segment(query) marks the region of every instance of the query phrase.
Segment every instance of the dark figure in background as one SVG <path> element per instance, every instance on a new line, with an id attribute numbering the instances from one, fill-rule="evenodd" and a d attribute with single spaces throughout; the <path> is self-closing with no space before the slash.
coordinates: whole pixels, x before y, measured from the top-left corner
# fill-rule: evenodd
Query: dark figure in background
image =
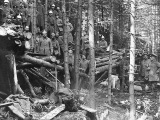
<path id="1" fill-rule="evenodd" d="M 45 10 L 43 4 L 42 6 L 41 0 L 38 0 L 37 5 L 37 13 L 38 11 L 37 18 L 37 24 L 41 31 L 44 29 L 44 23 L 45 25 L 44 18 Z"/>
<path id="2" fill-rule="evenodd" d="M 19 7 L 19 13 L 17 14 L 20 14 L 22 18 L 22 24 L 24 29 L 27 23 L 27 15 L 28 17 L 27 13 L 28 14 L 27 10 L 24 5 L 24 4 L 21 3 Z"/>
<path id="3" fill-rule="evenodd" d="M 48 20 L 48 35 L 51 39 L 51 34 L 54 33 L 56 33 L 57 29 L 56 31 L 56 24 L 57 26 L 56 22 L 56 18 L 54 17 L 53 16 L 53 11 L 51 10 L 49 11 Z"/>
<path id="4" fill-rule="evenodd" d="M 53 55 L 57 57 L 61 56 L 60 55 L 60 48 L 59 43 L 56 38 L 54 33 L 52 33 L 51 36 L 52 45 L 53 49 L 52 47 L 53 51 Z"/>
<path id="5" fill-rule="evenodd" d="M 57 59 L 62 60 L 60 61 L 64 61 L 64 46 L 63 37 L 61 36 L 59 36 L 59 32 L 56 32 L 55 37 L 59 44 L 60 48 L 60 57 L 59 55 Z"/>
<path id="6" fill-rule="evenodd" d="M 143 91 L 145 92 L 145 87 L 147 83 L 148 85 L 149 75 L 149 71 L 148 67 L 149 69 L 150 59 L 149 60 L 147 54 L 144 54 L 143 57 L 143 59 L 141 63 L 140 69 L 140 73 L 141 79 L 144 83 L 142 86 Z"/>
<path id="7" fill-rule="evenodd" d="M 109 44 L 105 41 L 105 37 L 103 35 L 102 38 L 99 42 L 98 49 L 98 51 L 102 52 L 106 52 L 108 45 Z"/>

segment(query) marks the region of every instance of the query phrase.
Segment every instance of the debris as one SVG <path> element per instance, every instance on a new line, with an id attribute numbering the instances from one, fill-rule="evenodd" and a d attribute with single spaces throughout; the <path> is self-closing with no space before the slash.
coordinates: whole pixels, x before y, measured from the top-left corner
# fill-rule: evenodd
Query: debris
<path id="1" fill-rule="evenodd" d="M 12 105 L 14 102 L 7 102 L 9 103 L 4 103 L 0 104 L 0 107 L 4 107 Z"/>
<path id="2" fill-rule="evenodd" d="M 44 104 L 49 103 L 49 99 L 35 99 L 34 104 L 40 103 L 38 104 Z"/>
<path id="3" fill-rule="evenodd" d="M 53 110 L 49 113 L 41 118 L 40 120 L 51 120 L 53 118 L 65 109 L 65 105 L 63 104 Z"/>
<path id="4" fill-rule="evenodd" d="M 20 118 L 24 120 L 25 118 L 25 117 L 17 108 L 12 105 L 7 107 L 16 115 Z"/>

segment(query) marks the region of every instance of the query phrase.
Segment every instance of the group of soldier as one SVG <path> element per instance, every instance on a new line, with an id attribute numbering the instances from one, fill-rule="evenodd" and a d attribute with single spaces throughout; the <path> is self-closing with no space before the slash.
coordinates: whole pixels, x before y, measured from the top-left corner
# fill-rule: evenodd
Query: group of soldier
<path id="1" fill-rule="evenodd" d="M 159 81 L 159 72 L 160 64 L 157 60 L 157 55 L 155 54 L 151 54 L 147 55 L 149 54 L 144 54 L 143 57 L 143 59 L 141 63 L 141 69 L 140 71 L 141 79 L 144 83 L 142 89 L 143 87 L 144 92 L 147 84 L 148 84 L 152 91 L 153 91 Z"/>

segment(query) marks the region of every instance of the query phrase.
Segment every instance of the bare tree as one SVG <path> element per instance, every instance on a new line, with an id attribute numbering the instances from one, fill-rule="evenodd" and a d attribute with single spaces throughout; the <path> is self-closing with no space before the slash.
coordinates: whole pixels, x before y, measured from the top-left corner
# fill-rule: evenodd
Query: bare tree
<path id="1" fill-rule="evenodd" d="M 94 13 L 93 8 L 93 4 L 94 0 L 88 0 L 89 7 L 88 10 L 88 16 L 89 32 L 89 39 L 90 55 L 90 80 L 91 86 L 90 95 L 90 99 L 89 103 L 90 101 L 90 106 L 93 108 L 95 108 L 95 95 L 94 91 L 95 75 L 95 52 L 94 47 L 95 49 L 94 42 L 94 20 L 93 11 Z"/>
<path id="2" fill-rule="evenodd" d="M 113 4 L 113 0 L 111 0 L 111 14 L 110 29 L 110 44 L 109 59 L 109 68 L 108 77 L 109 75 L 108 80 L 108 103 L 111 104 L 111 82 L 112 68 L 112 53 L 113 39 L 113 20 L 114 22 L 113 17 L 113 11 L 114 9 Z"/>
<path id="3" fill-rule="evenodd" d="M 130 87 L 129 85 L 130 100 L 130 119 L 128 120 L 136 120 L 135 115 L 135 110 L 134 95 L 134 75 L 135 59 L 135 24 L 134 20 L 135 16 L 135 0 L 131 0 L 131 7 L 130 22 L 130 35 L 131 33 L 130 40 L 130 61 L 129 76 L 129 81 Z"/>
<path id="4" fill-rule="evenodd" d="M 65 24 L 66 20 L 66 8 L 65 4 L 66 6 L 65 0 L 62 0 L 62 6 L 63 20 L 63 29 L 64 35 L 63 33 L 64 47 L 64 63 L 65 77 L 65 85 L 68 89 L 70 87 L 69 83 L 70 79 L 69 69 L 68 62 L 68 43 L 66 29 L 66 22 Z"/>
<path id="5" fill-rule="evenodd" d="M 78 20 L 77 27 L 76 40 L 75 51 L 74 64 L 75 78 L 76 84 L 75 88 L 78 89 L 79 81 L 79 57 L 80 47 L 81 33 L 82 18 L 82 5 L 81 7 L 82 3 L 82 0 L 79 0 L 78 3 Z"/>
<path id="6" fill-rule="evenodd" d="M 45 29 L 47 32 L 47 21 L 48 9 L 48 0 L 45 0 Z"/>

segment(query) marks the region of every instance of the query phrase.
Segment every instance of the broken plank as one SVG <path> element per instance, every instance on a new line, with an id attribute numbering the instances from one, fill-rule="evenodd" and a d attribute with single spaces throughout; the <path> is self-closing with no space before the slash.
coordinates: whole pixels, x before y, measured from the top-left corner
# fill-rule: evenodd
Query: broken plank
<path id="1" fill-rule="evenodd" d="M 61 105 L 50 112 L 41 118 L 39 119 L 42 120 L 51 120 L 53 118 L 65 109 L 65 105 L 63 104 Z"/>
<path id="2" fill-rule="evenodd" d="M 4 103 L 0 104 L 0 107 L 4 107 L 12 105 L 12 104 L 16 102 L 7 102 L 9 103 Z"/>
<path id="3" fill-rule="evenodd" d="M 25 117 L 17 108 L 12 105 L 7 107 L 16 115 L 23 120 L 25 119 Z"/>

